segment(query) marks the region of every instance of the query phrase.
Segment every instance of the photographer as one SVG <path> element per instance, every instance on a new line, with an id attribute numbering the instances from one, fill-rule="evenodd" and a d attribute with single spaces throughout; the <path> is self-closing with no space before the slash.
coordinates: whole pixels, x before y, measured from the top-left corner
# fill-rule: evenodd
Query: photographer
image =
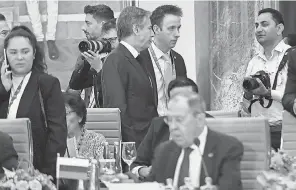
<path id="1" fill-rule="evenodd" d="M 282 106 L 281 101 L 284 91 L 287 78 L 287 66 L 283 64 L 282 60 L 286 52 L 291 47 L 284 43 L 282 34 L 284 29 L 284 21 L 280 12 L 271 8 L 267 8 L 259 11 L 257 20 L 255 24 L 256 28 L 255 36 L 257 40 L 263 48 L 263 51 L 258 52 L 249 63 L 246 72 L 246 77 L 243 83 L 244 91 L 243 110 L 250 113 L 253 116 L 263 116 L 267 118 L 269 122 L 271 134 L 271 146 L 276 150 L 280 147 L 281 139 L 282 117 L 283 106 Z"/>
<path id="2" fill-rule="evenodd" d="M 84 45 L 82 49 L 80 41 L 79 48 L 82 53 L 78 58 L 73 72 L 69 84 L 69 88 L 76 90 L 83 90 L 84 92 L 82 95 L 84 100 L 87 107 L 100 107 L 102 103 L 101 93 L 98 93 L 101 85 L 99 74 L 102 67 L 102 63 L 101 58 L 107 54 L 98 54 L 102 51 L 94 51 L 97 44 L 94 44 L 100 41 L 105 42 L 101 40 L 102 36 L 102 29 L 104 24 L 110 20 L 114 18 L 114 13 L 111 8 L 106 5 L 101 4 L 99 5 L 91 6 L 89 5 L 85 6 L 84 10 L 85 16 L 85 24 L 83 30 L 88 41 L 84 41 Z M 105 48 L 104 45 L 102 50 L 106 52 L 110 51 L 111 47 Z M 92 47 L 87 51 L 82 51 L 87 47 L 85 46 Z M 108 49 L 107 51 L 104 50 Z"/>

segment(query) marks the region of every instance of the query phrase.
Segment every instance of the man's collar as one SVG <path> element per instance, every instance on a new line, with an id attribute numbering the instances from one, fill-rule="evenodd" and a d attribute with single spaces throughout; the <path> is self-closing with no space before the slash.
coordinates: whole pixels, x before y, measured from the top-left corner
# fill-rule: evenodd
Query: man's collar
<path id="1" fill-rule="evenodd" d="M 289 47 L 289 45 L 285 44 L 284 40 L 281 40 L 277 45 L 272 51 L 271 54 L 273 55 L 276 50 L 277 52 L 282 53 L 286 51 Z M 258 56 L 262 58 L 263 60 L 265 57 L 264 52 L 264 48 L 261 48 L 259 52 L 258 51 Z"/>
<path id="2" fill-rule="evenodd" d="M 202 132 L 198 137 L 198 138 L 200 142 L 199 148 L 202 149 L 200 148 L 204 149 L 205 143 L 206 143 L 206 139 L 208 132 L 208 127 L 206 126 L 204 126 L 204 128 Z M 192 147 L 190 148 L 196 149 L 197 147 L 198 146 L 194 144 L 190 146 Z M 201 151 L 203 152 L 203 150 Z"/>
<path id="3" fill-rule="evenodd" d="M 122 40 L 119 42 L 126 47 L 130 52 L 133 56 L 135 59 L 139 54 L 139 52 L 132 46 L 126 42 Z"/>
<path id="4" fill-rule="evenodd" d="M 159 59 L 165 54 L 171 55 L 170 54 L 170 49 L 169 51 L 165 53 L 158 48 L 153 41 L 151 44 L 151 46 L 155 53 L 157 59 Z"/>

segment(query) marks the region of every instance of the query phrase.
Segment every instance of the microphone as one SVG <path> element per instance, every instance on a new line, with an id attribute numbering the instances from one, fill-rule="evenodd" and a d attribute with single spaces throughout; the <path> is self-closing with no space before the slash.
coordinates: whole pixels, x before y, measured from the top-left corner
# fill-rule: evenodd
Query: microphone
<path id="1" fill-rule="evenodd" d="M 200 149 L 199 148 L 200 142 L 198 138 L 195 138 L 194 140 L 194 144 L 197 145 L 198 149 L 199 152 L 201 156 L 202 166 L 205 172 L 206 178 L 210 178 L 206 165 L 204 161 L 203 156 L 201 153 Z"/>

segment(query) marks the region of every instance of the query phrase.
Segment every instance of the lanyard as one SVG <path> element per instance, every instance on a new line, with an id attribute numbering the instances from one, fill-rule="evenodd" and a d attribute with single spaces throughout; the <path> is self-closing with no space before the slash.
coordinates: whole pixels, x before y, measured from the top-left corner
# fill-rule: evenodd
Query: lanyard
<path id="1" fill-rule="evenodd" d="M 162 71 L 159 63 L 155 53 L 151 45 L 149 48 L 149 49 L 156 65 L 161 75 L 161 76 L 163 83 L 163 89 L 165 97 L 165 102 L 167 108 L 168 99 L 167 86 L 168 85 L 165 79 L 164 75 Z M 175 76 L 176 76 L 176 73 L 174 65 L 175 65 L 174 63 L 174 59 L 171 59 L 172 72 L 172 75 Z M 169 57 L 171 58 L 171 56 Z"/>
<path id="2" fill-rule="evenodd" d="M 10 100 L 8 107 L 7 116 L 9 115 L 10 108 L 13 103 L 17 97 L 20 91 L 25 77 L 24 77 L 21 82 L 18 86 L 16 90 L 13 94 L 13 95 Z"/>

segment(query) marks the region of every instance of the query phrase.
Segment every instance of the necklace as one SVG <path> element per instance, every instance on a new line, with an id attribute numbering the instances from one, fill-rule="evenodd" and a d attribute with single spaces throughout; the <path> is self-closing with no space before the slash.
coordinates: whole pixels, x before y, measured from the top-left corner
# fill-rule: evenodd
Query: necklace
<path id="1" fill-rule="evenodd" d="M 78 153 L 80 149 L 84 138 L 85 133 L 85 129 L 83 127 L 82 131 L 79 141 L 77 144 L 77 148 L 76 149 Z"/>

